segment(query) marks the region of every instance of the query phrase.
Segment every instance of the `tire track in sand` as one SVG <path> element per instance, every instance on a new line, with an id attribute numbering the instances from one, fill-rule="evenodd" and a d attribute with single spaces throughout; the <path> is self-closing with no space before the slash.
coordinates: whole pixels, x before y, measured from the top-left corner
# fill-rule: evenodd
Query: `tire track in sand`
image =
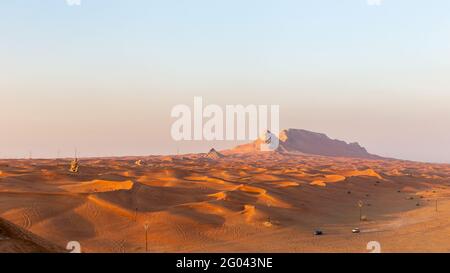
<path id="1" fill-rule="evenodd" d="M 29 229 L 33 226 L 34 222 L 39 220 L 40 218 L 40 214 L 37 208 L 36 204 L 32 203 L 31 206 L 24 208 L 21 213 L 22 221 L 21 226 L 25 229 Z"/>

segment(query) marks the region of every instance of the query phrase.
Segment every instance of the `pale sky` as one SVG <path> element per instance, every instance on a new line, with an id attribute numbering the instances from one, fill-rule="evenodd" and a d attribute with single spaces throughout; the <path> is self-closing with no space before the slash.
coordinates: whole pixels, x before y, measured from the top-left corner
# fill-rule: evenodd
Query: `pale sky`
<path id="1" fill-rule="evenodd" d="M 0 158 L 26 158 L 31 150 L 33 157 L 56 157 L 58 149 L 61 156 L 71 156 L 76 146 L 82 156 L 174 154 L 178 149 L 182 152 L 203 152 L 211 147 L 226 148 L 234 146 L 234 142 L 176 142 L 171 139 L 170 128 L 174 120 L 170 115 L 172 107 L 178 104 L 192 105 L 194 96 L 202 96 L 207 104 L 279 104 L 281 128 L 299 128 L 325 133 L 331 137 L 353 142 L 357 141 L 372 153 L 390 157 L 431 162 L 450 162 L 450 0 L 384 0 L 380 6 L 369 6 L 366 0 L 163 0 L 82 0 L 80 6 L 68 6 L 64 0 L 2 0 L 0 6 Z"/>

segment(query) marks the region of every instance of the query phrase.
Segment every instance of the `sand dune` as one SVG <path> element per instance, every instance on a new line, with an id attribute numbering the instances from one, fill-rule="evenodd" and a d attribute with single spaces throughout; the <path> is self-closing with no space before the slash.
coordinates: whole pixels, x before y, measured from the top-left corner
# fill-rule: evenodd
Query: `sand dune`
<path id="1" fill-rule="evenodd" d="M 377 172 L 372 169 L 365 169 L 367 170 L 357 171 L 352 171 L 346 172 L 345 171 L 344 176 L 348 177 L 359 176 L 366 176 L 375 177 L 379 179 L 383 180 L 383 179 Z"/>
<path id="2" fill-rule="evenodd" d="M 316 179 L 310 183 L 312 185 L 323 186 L 323 187 L 327 185 L 327 183 L 334 183 L 344 181 L 347 179 L 345 178 L 354 177 L 360 177 L 358 176 L 367 177 L 375 177 L 381 180 L 384 180 L 378 173 L 371 169 L 368 169 L 364 170 L 344 171 L 342 172 L 338 171 L 339 174 L 329 174 L 319 178 L 320 179 Z"/>
<path id="3" fill-rule="evenodd" d="M 107 192 L 121 190 L 130 190 L 133 186 L 133 182 L 129 180 L 120 182 L 104 180 L 95 180 L 93 181 L 83 182 L 75 184 L 72 184 L 61 186 L 61 188 L 69 192 L 78 193 L 86 193 L 103 192 Z"/>
<path id="4" fill-rule="evenodd" d="M 365 245 L 368 241 L 378 240 L 386 252 L 447 251 L 450 247 L 450 241 L 445 235 L 450 229 L 450 164 L 430 164 L 396 160 L 349 158 L 279 153 L 225 153 L 221 156 L 211 156 L 206 159 L 201 155 L 165 156 L 95 159 L 80 159 L 80 173 L 71 175 L 67 170 L 69 160 L 0 160 L 0 215 L 16 229 L 42 239 L 44 243 L 29 242 L 30 237 L 8 235 L 0 228 L 0 252 L 31 252 L 64 251 L 68 241 L 79 241 L 84 252 L 143 252 L 145 248 L 144 223 L 149 224 L 148 239 L 151 252 L 333 252 L 366 252 Z M 363 201 L 362 212 L 368 221 L 359 222 L 358 201 Z M 319 238 L 313 236 L 311 231 L 320 227 L 326 235 Z M 350 232 L 353 227 L 361 227 L 361 234 L 355 235 Z M 432 230 L 442 230 L 438 235 Z"/>
<path id="5" fill-rule="evenodd" d="M 299 186 L 299 183 L 290 181 L 281 181 L 277 182 L 274 182 L 270 184 L 276 188 L 280 188 L 295 187 Z"/>
<path id="6" fill-rule="evenodd" d="M 26 252 L 41 253 L 48 253 L 67 252 L 62 248 L 55 245 L 24 229 L 23 229 L 4 219 L 0 218 L 0 252 L 22 253 Z"/>
<path id="7" fill-rule="evenodd" d="M 333 183 L 343 181 L 347 178 L 346 177 L 341 175 L 325 175 L 323 178 L 315 180 L 311 182 L 311 185 L 324 186 L 326 186 L 327 183 Z"/>

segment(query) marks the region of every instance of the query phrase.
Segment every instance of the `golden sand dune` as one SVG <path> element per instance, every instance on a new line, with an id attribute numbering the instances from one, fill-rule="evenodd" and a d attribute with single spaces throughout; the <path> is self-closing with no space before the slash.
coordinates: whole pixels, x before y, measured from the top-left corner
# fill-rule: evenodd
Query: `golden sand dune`
<path id="1" fill-rule="evenodd" d="M 10 252 L 11 253 L 26 253 L 30 252 L 39 253 L 49 253 L 66 252 L 64 249 L 24 229 L 23 229 L 4 219 L 0 218 L 0 253 Z"/>
<path id="2" fill-rule="evenodd" d="M 394 169 L 387 171 L 386 174 L 390 176 L 401 176 L 402 174 L 398 169 L 394 168 Z"/>
<path id="3" fill-rule="evenodd" d="M 213 194 L 207 195 L 214 198 L 217 200 L 226 200 L 227 196 L 227 193 L 225 192 L 218 192 Z"/>
<path id="4" fill-rule="evenodd" d="M 328 183 L 332 183 L 344 181 L 346 178 L 351 177 L 357 177 L 361 176 L 366 177 L 375 177 L 381 180 L 384 180 L 378 173 L 371 169 L 365 169 L 367 170 L 357 171 L 359 170 L 353 171 L 345 171 L 340 174 L 335 174 L 325 175 L 325 176 L 315 180 L 311 182 L 311 185 L 324 186 Z"/>
<path id="5" fill-rule="evenodd" d="M 122 207 L 121 206 L 116 204 L 97 197 L 98 196 L 89 195 L 87 199 L 97 206 L 110 211 L 116 214 L 127 218 L 132 219 L 136 217 L 136 212 L 133 211 Z"/>
<path id="6" fill-rule="evenodd" d="M 343 175 L 347 177 L 360 176 L 364 176 L 375 177 L 382 180 L 383 179 L 377 172 L 372 169 L 365 169 L 367 170 L 351 171 L 347 172 L 343 174 Z"/>
<path id="7" fill-rule="evenodd" d="M 276 182 L 273 182 L 270 184 L 276 188 L 280 188 L 295 187 L 299 186 L 300 184 L 296 182 L 288 181 L 280 181 Z"/>
<path id="8" fill-rule="evenodd" d="M 251 205 L 244 205 L 244 208 L 242 212 L 240 212 L 244 215 L 245 215 L 247 221 L 251 221 L 254 216 L 255 216 L 256 212 L 255 206 Z"/>
<path id="9" fill-rule="evenodd" d="M 130 180 L 118 182 L 117 181 L 99 180 L 93 180 L 95 181 L 81 182 L 76 184 L 72 184 L 61 186 L 61 188 L 69 192 L 78 193 L 88 193 L 103 192 L 107 192 L 121 190 L 128 190 L 132 188 L 134 183 Z"/>
<path id="10" fill-rule="evenodd" d="M 450 241 L 445 235 L 450 231 L 450 164 L 430 164 L 395 160 L 338 158 L 297 154 L 273 153 L 224 153 L 224 157 L 206 159 L 199 155 L 135 157 L 125 158 L 81 159 L 80 173 L 72 174 L 67 171 L 68 160 L 0 160 L 0 216 L 18 228 L 42 238 L 63 251 L 68 241 L 79 241 L 84 252 L 145 252 L 144 224 L 148 224 L 148 243 L 150 252 L 268 252 L 366 252 L 365 246 L 368 241 L 379 240 L 384 251 L 447 251 Z M 0 233 L 0 251 L 41 252 L 49 248 L 16 241 L 6 247 Z M 362 213 L 367 221 L 359 222 L 359 200 L 363 203 Z M 312 235 L 315 228 L 321 228 L 325 234 L 319 238 Z M 361 233 L 357 235 L 351 233 L 353 227 L 360 227 Z M 432 230 L 443 231 L 438 234 Z"/>
<path id="11" fill-rule="evenodd" d="M 315 180 L 312 183 L 311 181 L 311 185 L 324 186 L 326 186 L 326 183 L 333 183 L 343 181 L 347 178 L 346 177 L 341 175 L 325 175 L 323 178 Z"/>

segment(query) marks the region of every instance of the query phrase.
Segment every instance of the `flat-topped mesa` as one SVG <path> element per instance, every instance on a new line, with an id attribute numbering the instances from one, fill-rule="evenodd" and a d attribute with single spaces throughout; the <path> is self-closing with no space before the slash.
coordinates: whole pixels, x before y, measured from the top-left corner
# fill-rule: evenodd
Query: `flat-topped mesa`
<path id="1" fill-rule="evenodd" d="M 284 153 L 297 153 L 317 155 L 339 157 L 347 157 L 371 159 L 380 159 L 382 157 L 368 153 L 366 149 L 356 142 L 350 143 L 340 140 L 329 138 L 326 134 L 313 132 L 301 129 L 288 129 L 280 132 L 279 137 L 279 147 L 274 151 Z M 231 152 L 237 153 L 254 152 L 260 151 L 260 147 L 262 142 L 261 140 L 257 140 L 252 143 L 241 145 L 231 150 Z"/>
<path id="2" fill-rule="evenodd" d="M 220 153 L 216 150 L 213 147 L 205 156 L 205 158 L 215 160 L 225 157 L 224 155 Z"/>

